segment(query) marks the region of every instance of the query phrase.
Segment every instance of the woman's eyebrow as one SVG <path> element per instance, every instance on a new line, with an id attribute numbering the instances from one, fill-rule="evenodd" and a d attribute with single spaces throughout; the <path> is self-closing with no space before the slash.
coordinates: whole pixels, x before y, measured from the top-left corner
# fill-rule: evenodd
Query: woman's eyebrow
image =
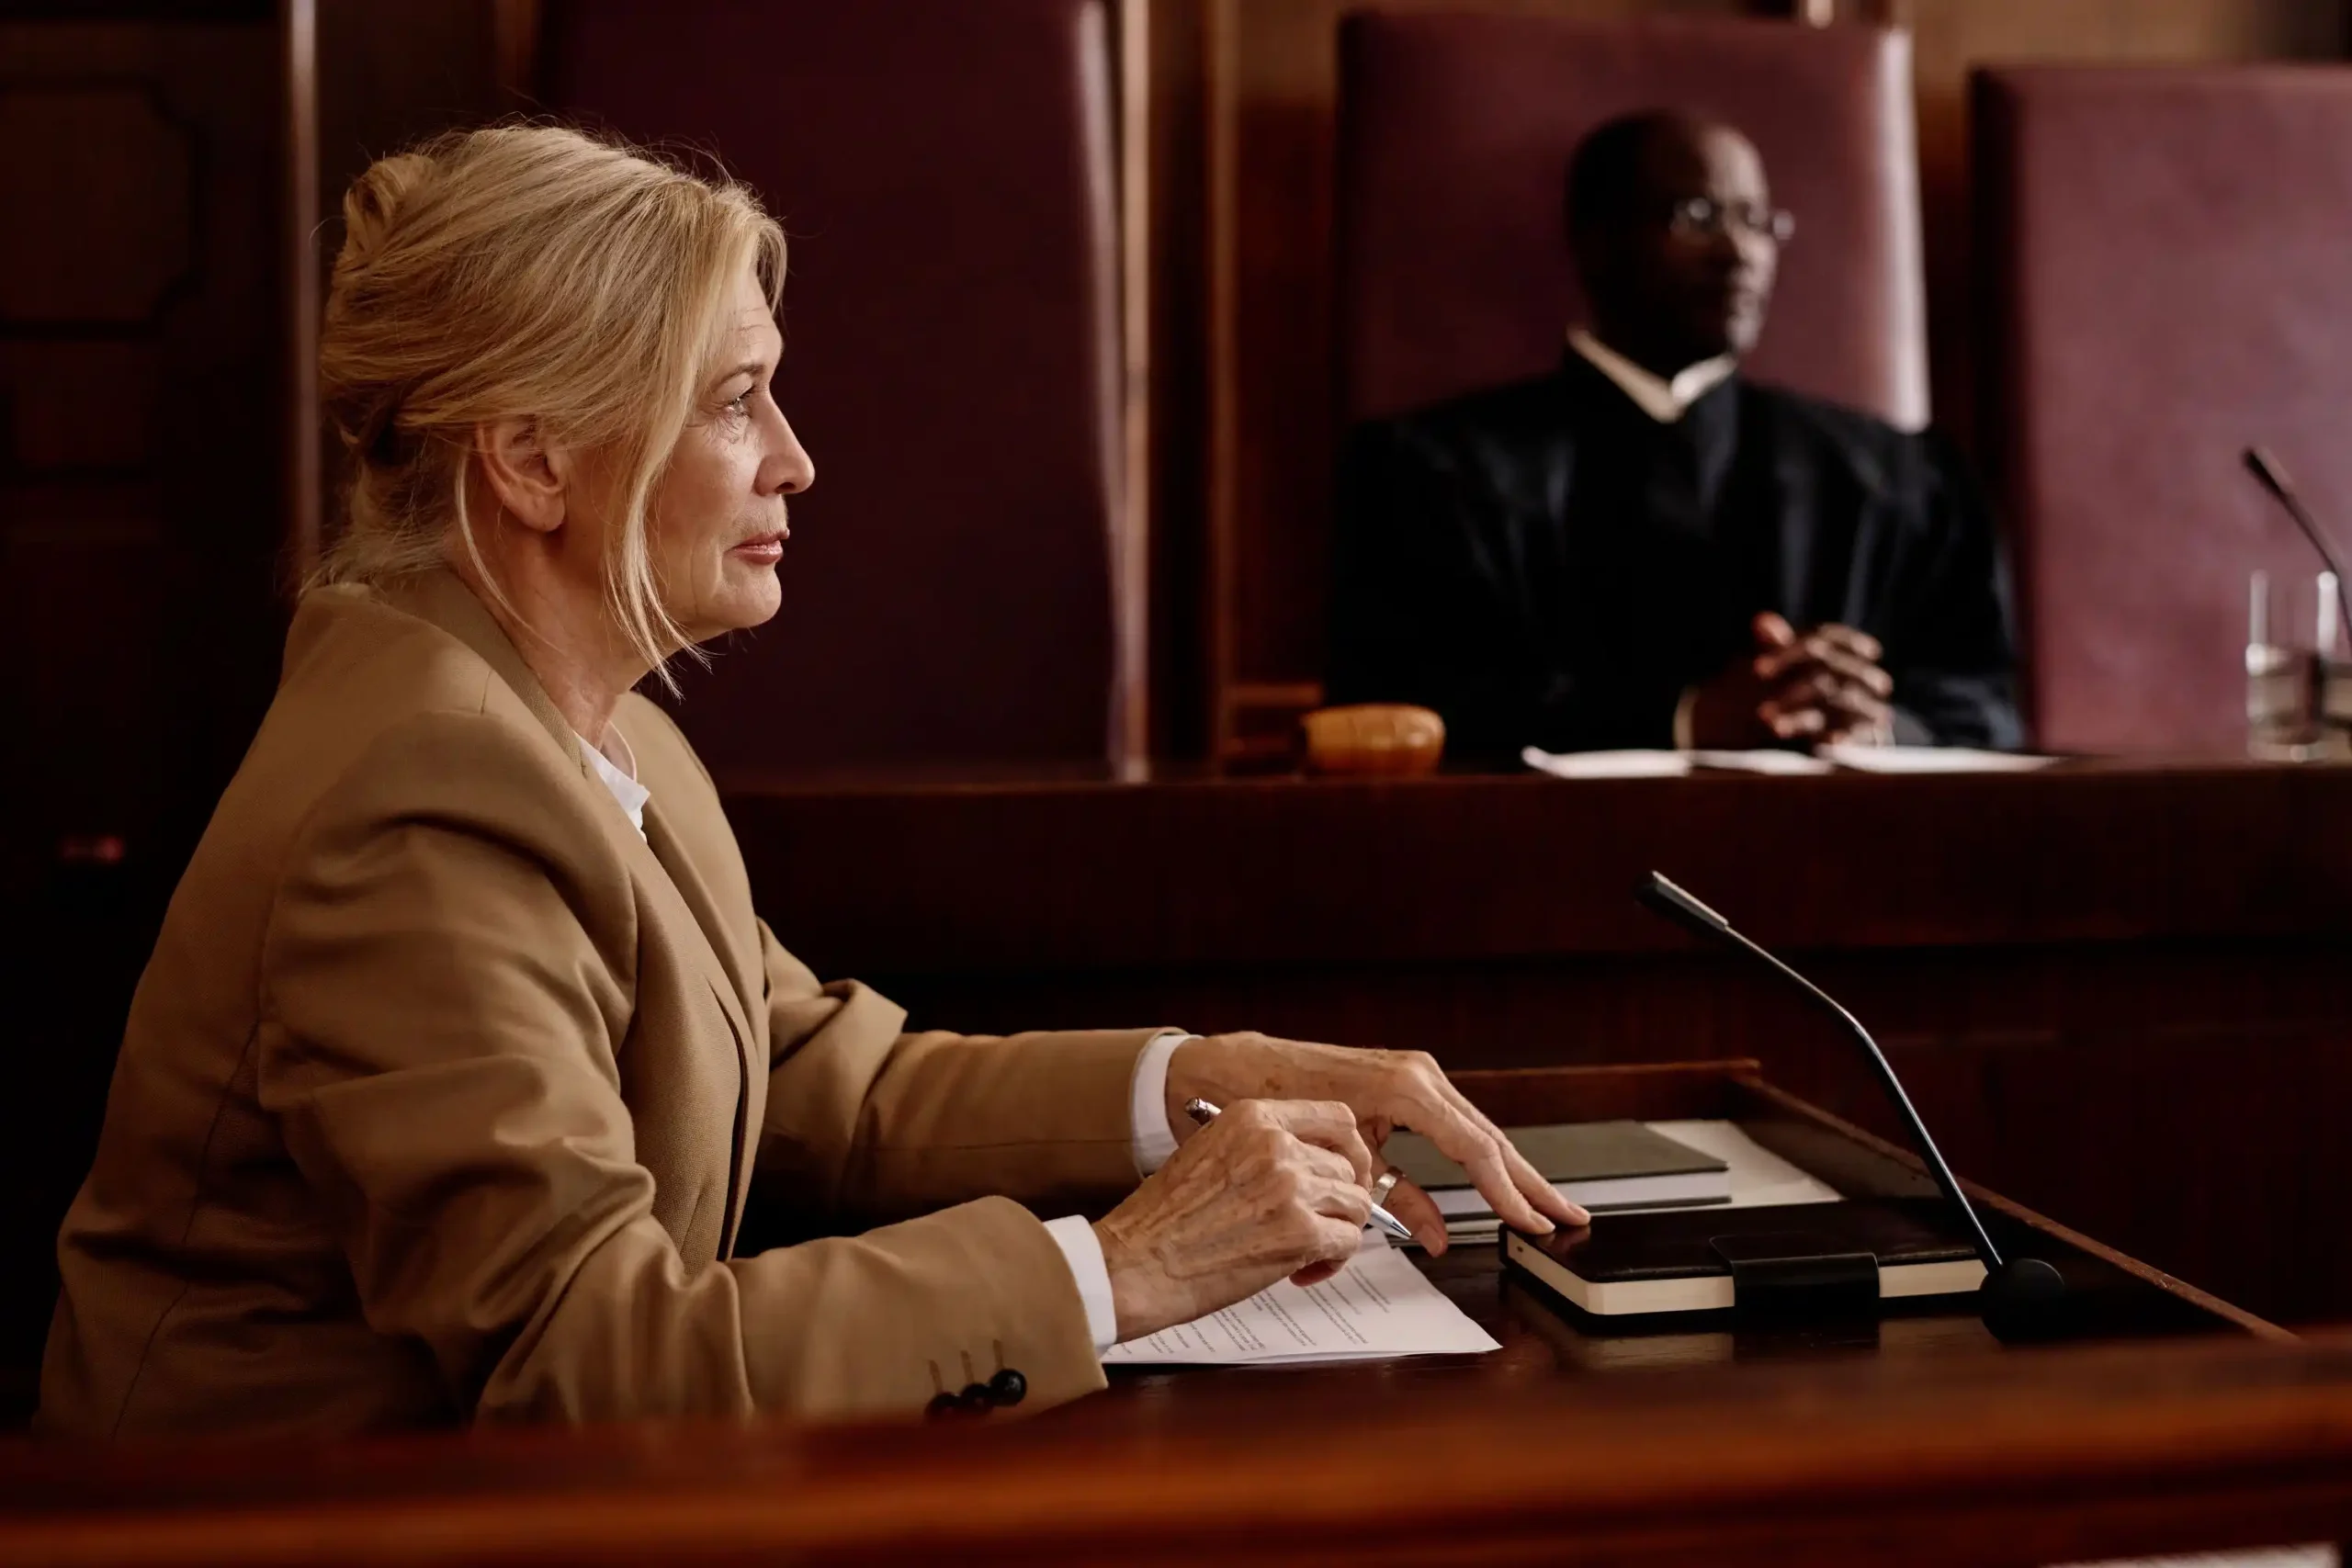
<path id="1" fill-rule="evenodd" d="M 739 376 L 751 375 L 755 380 L 763 378 L 767 367 L 763 360 L 753 360 L 741 363 L 723 372 L 713 379 L 712 385 L 716 387 Z"/>

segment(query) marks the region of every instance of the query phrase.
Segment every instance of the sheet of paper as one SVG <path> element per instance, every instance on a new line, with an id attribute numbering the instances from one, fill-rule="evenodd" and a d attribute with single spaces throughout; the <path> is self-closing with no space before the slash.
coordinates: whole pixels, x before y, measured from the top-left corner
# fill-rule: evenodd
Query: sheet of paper
<path id="1" fill-rule="evenodd" d="M 1899 774 L 2012 772 L 2032 771 L 2053 765 L 2060 758 L 1958 748 L 1838 745 L 1821 746 L 1817 755 L 1839 766 L 1864 773 Z"/>
<path id="2" fill-rule="evenodd" d="M 1522 761 L 1530 767 L 1565 779 L 1609 779 L 1685 776 L 1691 769 L 1689 755 L 1672 750 L 1608 750 L 1556 754 L 1530 746 L 1522 750 Z"/>
<path id="3" fill-rule="evenodd" d="M 1730 1169 L 1732 1190 L 1731 1206 L 1739 1207 L 1840 1201 L 1841 1194 L 1826 1183 L 1753 1141 L 1736 1123 L 1726 1121 L 1654 1121 L 1646 1124 L 1651 1130 L 1725 1162 Z"/>
<path id="4" fill-rule="evenodd" d="M 1694 766 L 1706 769 L 1770 774 L 1804 776 L 1826 774 L 1835 771 L 1832 763 L 1816 756 L 1798 751 L 1762 749 L 1740 750 L 1695 750 L 1688 754 Z"/>
<path id="5" fill-rule="evenodd" d="M 1822 774 L 1834 771 L 1831 763 L 1801 752 L 1765 749 L 1743 750 L 1701 750 L 1688 752 L 1649 750 L 1617 750 L 1555 754 L 1531 746 L 1522 750 L 1522 760 L 1529 767 L 1566 779 L 1595 779 L 1685 776 L 1695 769 L 1787 775 Z"/>
<path id="6" fill-rule="evenodd" d="M 1102 1357 L 1104 1366 L 1179 1365 L 1289 1365 L 1360 1360 L 1417 1355 L 1481 1353 L 1500 1348 L 1498 1343 L 1423 1276 L 1407 1253 L 1379 1243 L 1377 1232 L 1366 1232 L 1372 1239 L 1340 1273 L 1318 1285 L 1301 1289 L 1283 1280 L 1236 1305 L 1200 1319 L 1114 1347 Z"/>
<path id="7" fill-rule="evenodd" d="M 2047 768 L 2063 759 L 1962 748 L 1837 745 L 1821 746 L 1815 754 L 1776 750 L 1679 751 L 1631 750 L 1553 753 L 1532 747 L 1524 748 L 1521 758 L 1528 767 L 1566 779 L 1611 779 L 1686 776 L 1696 769 L 1784 775 L 1816 775 L 1842 769 L 1879 774 L 1915 774 L 2020 772 Z"/>
<path id="8" fill-rule="evenodd" d="M 2342 1568 L 2342 1560 L 2335 1546 L 2317 1543 L 2300 1547 L 2232 1551 L 2072 1564 L 2070 1568 Z"/>

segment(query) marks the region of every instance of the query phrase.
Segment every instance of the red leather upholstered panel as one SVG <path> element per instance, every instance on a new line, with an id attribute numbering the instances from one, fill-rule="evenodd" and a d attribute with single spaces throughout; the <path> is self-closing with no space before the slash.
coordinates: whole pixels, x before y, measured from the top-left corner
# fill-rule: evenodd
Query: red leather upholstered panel
<path id="1" fill-rule="evenodd" d="M 1764 153 L 1776 197 L 1800 220 L 1753 367 L 1758 376 L 1916 426 L 1928 413 L 1923 288 L 1907 37 L 1875 29 L 1714 19 L 1605 24 L 1532 16 L 1370 13 L 1350 17 L 1342 34 L 1340 254 L 1342 407 L 1351 417 L 1374 416 L 1538 371 L 1557 361 L 1564 327 L 1580 313 L 1562 235 L 1561 185 L 1568 154 L 1586 130 L 1620 113 L 1662 106 L 1705 111 L 1742 128 Z"/>
<path id="2" fill-rule="evenodd" d="M 794 504 L 778 619 L 719 654 L 715 673 L 689 676 L 683 721 L 714 768 L 918 761 L 1096 759 L 1106 753 L 1114 686 L 1113 570 L 1116 288 L 1106 22 L 1098 0 L 578 0 L 548 7 L 548 88 L 552 105 L 640 139 L 674 139 L 717 152 L 783 220 L 791 243 L 778 398 L 816 460 L 818 484 Z"/>
<path id="3" fill-rule="evenodd" d="M 1977 177 L 1986 209 L 1984 262 L 1997 284 L 1985 429 L 1996 437 L 2023 602 L 2031 700 L 2042 745 L 2090 750 L 2237 750 L 2244 742 L 2245 577 L 2254 567 L 2313 573 L 2309 549 L 2238 467 L 2243 446 L 2268 444 L 2341 540 L 2352 502 L 2352 71 L 2329 68 L 2049 68 L 2008 70 L 1979 77 Z"/>

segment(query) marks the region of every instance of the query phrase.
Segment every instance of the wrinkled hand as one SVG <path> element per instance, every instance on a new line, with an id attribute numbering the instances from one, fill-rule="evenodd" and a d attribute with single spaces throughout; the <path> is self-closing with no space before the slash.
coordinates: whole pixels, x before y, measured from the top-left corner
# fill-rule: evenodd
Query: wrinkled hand
<path id="1" fill-rule="evenodd" d="M 1463 1167 L 1498 1218 L 1514 1228 L 1542 1235 L 1558 1224 L 1583 1224 L 1589 1216 L 1561 1197 L 1481 1111 L 1468 1103 L 1427 1053 L 1348 1048 L 1238 1032 L 1189 1041 L 1171 1054 L 1167 1091 L 1170 1127 L 1183 1139 L 1191 1123 L 1181 1109 L 1193 1096 L 1220 1104 L 1247 1098 L 1314 1099 L 1347 1106 L 1363 1145 L 1376 1151 L 1396 1127 L 1410 1127 Z M 1445 1222 L 1432 1200 L 1409 1182 L 1399 1181 L 1384 1205 L 1435 1256 L 1446 1251 Z"/>
<path id="2" fill-rule="evenodd" d="M 1891 738 L 1893 680 L 1879 663 L 1884 652 L 1876 639 L 1854 628 L 1832 624 L 1799 635 L 1784 618 L 1769 612 L 1756 616 L 1752 628 L 1757 647 L 1698 690 L 1690 713 L 1691 743 L 1702 749 L 1742 749 L 1792 742 L 1883 742 Z"/>
<path id="3" fill-rule="evenodd" d="M 1327 1277 L 1355 1254 L 1370 1210 L 1371 1157 L 1348 1106 L 1326 1102 L 1242 1100 L 1228 1104 L 1206 1128 L 1197 1128 L 1161 1168 L 1094 1226 L 1110 1280 L 1120 1340 L 1125 1341 L 1229 1305 L 1287 1276 L 1305 1285 Z"/>

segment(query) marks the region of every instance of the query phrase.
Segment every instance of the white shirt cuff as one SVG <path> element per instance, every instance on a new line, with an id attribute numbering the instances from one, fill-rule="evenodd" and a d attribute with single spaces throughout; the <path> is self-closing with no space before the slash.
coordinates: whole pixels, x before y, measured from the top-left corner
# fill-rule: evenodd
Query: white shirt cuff
<path id="1" fill-rule="evenodd" d="M 1166 1031 L 1150 1040 L 1137 1057 L 1131 1083 L 1131 1132 L 1133 1154 L 1139 1178 L 1149 1176 L 1171 1156 L 1177 1145 L 1166 1108 L 1166 1082 L 1170 1060 L 1177 1047 L 1197 1036 L 1177 1031 Z"/>
<path id="2" fill-rule="evenodd" d="M 1098 1356 L 1117 1343 L 1115 1307 L 1110 1280 L 1100 1243 L 1089 1221 L 1082 1216 L 1068 1216 L 1045 1223 L 1046 1230 L 1062 1251 L 1082 1301 L 1089 1327 Z"/>

